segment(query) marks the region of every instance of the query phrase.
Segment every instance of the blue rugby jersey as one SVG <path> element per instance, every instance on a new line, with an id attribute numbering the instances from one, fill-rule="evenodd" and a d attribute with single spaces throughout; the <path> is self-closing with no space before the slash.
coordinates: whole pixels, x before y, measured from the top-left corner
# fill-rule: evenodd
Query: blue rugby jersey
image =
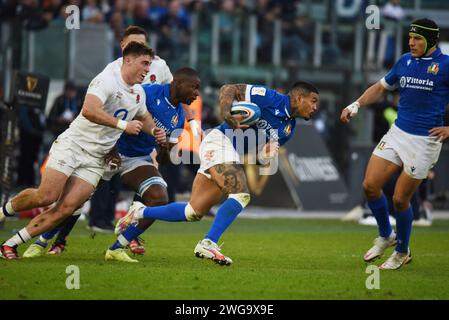
<path id="1" fill-rule="evenodd" d="M 392 69 L 381 81 L 382 85 L 389 90 L 393 90 L 399 87 L 400 95 L 400 99 L 398 109 L 398 116 L 395 122 L 396 126 L 402 130 L 413 135 L 428 136 L 431 128 L 442 126 L 444 123 L 444 116 L 445 108 L 449 102 L 449 55 L 444 55 L 438 47 L 433 54 L 427 57 L 417 58 L 413 58 L 410 53 L 404 54 L 397 62 Z"/>
<path id="2" fill-rule="evenodd" d="M 259 135 L 256 134 L 256 145 L 259 148 L 270 139 L 275 140 L 281 145 L 285 144 L 294 134 L 296 123 L 296 119 L 291 117 L 290 102 L 289 96 L 279 93 L 274 90 L 258 85 L 247 85 L 245 97 L 245 100 L 257 104 L 261 110 L 261 116 L 257 122 L 248 128 L 243 130 L 244 131 L 251 129 L 262 130 L 263 134 L 263 141 L 259 141 Z M 225 121 L 216 128 L 226 134 L 225 130 L 232 129 Z M 244 154 L 255 147 L 255 146 L 249 146 L 245 144 L 244 149 Z M 231 141 L 238 152 L 240 148 L 236 148 L 236 138 Z"/>
<path id="3" fill-rule="evenodd" d="M 184 121 L 185 117 L 183 109 L 180 103 L 176 106 L 172 105 L 169 100 L 170 96 L 170 85 L 168 84 L 163 85 L 155 84 L 144 84 L 142 86 L 146 95 L 146 105 L 148 110 L 152 115 L 157 127 L 164 129 L 170 142 L 176 143 L 181 130 L 176 130 L 177 134 L 173 136 L 172 132 L 176 129 L 182 129 L 184 126 Z M 117 144 L 119 153 L 128 157 L 148 156 L 158 145 L 154 137 L 147 134 L 142 131 L 138 136 L 122 134 Z"/>

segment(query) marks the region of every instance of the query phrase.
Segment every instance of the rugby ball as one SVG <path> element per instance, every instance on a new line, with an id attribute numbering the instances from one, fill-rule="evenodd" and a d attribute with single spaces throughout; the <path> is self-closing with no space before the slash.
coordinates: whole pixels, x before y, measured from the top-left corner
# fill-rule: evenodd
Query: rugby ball
<path id="1" fill-rule="evenodd" d="M 240 122 L 241 125 L 251 125 L 257 122 L 259 119 L 261 115 L 261 111 L 259 107 L 255 104 L 247 101 L 241 101 L 237 102 L 234 102 L 231 108 L 231 115 L 242 115 L 246 117 L 241 121 Z"/>

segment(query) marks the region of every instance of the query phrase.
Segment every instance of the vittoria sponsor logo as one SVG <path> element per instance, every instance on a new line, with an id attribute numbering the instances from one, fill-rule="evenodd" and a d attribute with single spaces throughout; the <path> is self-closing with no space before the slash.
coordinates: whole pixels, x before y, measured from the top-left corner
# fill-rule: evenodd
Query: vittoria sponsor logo
<path id="1" fill-rule="evenodd" d="M 434 82 L 432 80 L 428 79 L 421 79 L 413 77 L 407 77 L 403 76 L 400 80 L 400 84 L 401 88 L 405 88 L 421 90 L 433 91 Z"/>

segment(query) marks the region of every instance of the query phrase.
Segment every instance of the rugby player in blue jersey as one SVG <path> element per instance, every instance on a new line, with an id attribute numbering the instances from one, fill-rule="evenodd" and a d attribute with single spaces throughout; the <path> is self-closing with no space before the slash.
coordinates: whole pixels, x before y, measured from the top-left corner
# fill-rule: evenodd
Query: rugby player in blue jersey
<path id="1" fill-rule="evenodd" d="M 141 202 L 134 202 L 130 208 L 126 218 L 129 225 L 122 223 L 119 229 L 124 230 L 123 235 L 128 234 L 128 238 L 124 242 L 119 238 L 107 252 L 107 256 L 118 247 L 123 247 L 128 240 L 136 237 L 144 231 L 139 228 L 139 224 L 147 219 L 169 221 L 199 221 L 215 205 L 219 204 L 221 200 L 225 199 L 218 210 L 212 226 L 204 238 L 196 245 L 194 252 L 197 257 L 206 257 L 222 265 L 228 265 L 232 264 L 232 259 L 222 254 L 217 242 L 225 231 L 250 201 L 250 195 L 240 156 L 241 146 L 236 145 L 238 139 L 233 139 L 240 133 L 245 133 L 250 129 L 262 134 L 254 146 L 244 142 L 243 153 L 254 147 L 258 150 L 258 159 L 263 164 L 268 164 L 277 154 L 279 146 L 285 144 L 294 134 L 297 116 L 308 120 L 316 112 L 319 101 L 319 95 L 317 89 L 312 85 L 306 82 L 298 81 L 287 94 L 282 94 L 263 86 L 242 84 L 223 85 L 219 94 L 219 103 L 224 122 L 209 133 L 201 143 L 199 154 L 201 165 L 193 183 L 191 198 L 188 203 L 172 203 L 164 206 L 154 207 L 145 207 Z M 261 115 L 257 122 L 249 127 L 240 125 L 243 116 L 232 116 L 230 110 L 234 101 L 248 101 L 256 104 L 261 109 Z"/>
<path id="2" fill-rule="evenodd" d="M 386 76 L 365 91 L 355 102 L 343 109 L 340 120 L 346 124 L 357 114 L 358 108 L 371 104 L 381 99 L 386 92 L 398 89 L 400 94 L 400 100 L 398 108 L 398 119 L 374 150 L 367 167 L 363 187 L 370 208 L 377 221 L 380 236 L 374 240 L 374 245 L 364 254 L 364 261 L 370 262 L 380 258 L 388 247 L 396 245 L 394 252 L 379 268 L 384 269 L 397 269 L 411 261 L 411 255 L 409 246 L 413 217 L 412 208 L 410 204 L 411 197 L 438 159 L 443 142 L 449 135 L 449 127 L 443 127 L 444 110 L 449 101 L 449 56 L 443 54 L 438 47 L 439 29 L 435 22 L 428 19 L 418 19 L 411 24 L 409 32 L 409 42 L 410 52 L 401 57 Z M 382 191 L 384 185 L 394 173 L 402 171 L 396 183 L 393 199 L 396 221 L 396 234 L 392 229 L 389 219 L 387 200 Z"/>

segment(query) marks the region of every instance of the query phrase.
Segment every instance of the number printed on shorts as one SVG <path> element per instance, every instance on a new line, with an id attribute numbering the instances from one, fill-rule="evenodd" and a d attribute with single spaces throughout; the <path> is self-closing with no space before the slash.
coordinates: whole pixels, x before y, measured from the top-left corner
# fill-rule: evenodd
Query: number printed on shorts
<path id="1" fill-rule="evenodd" d="M 128 110 L 126 109 L 118 109 L 114 114 L 113 116 L 119 119 L 120 119 L 121 116 L 121 120 L 126 120 L 128 114 Z"/>

